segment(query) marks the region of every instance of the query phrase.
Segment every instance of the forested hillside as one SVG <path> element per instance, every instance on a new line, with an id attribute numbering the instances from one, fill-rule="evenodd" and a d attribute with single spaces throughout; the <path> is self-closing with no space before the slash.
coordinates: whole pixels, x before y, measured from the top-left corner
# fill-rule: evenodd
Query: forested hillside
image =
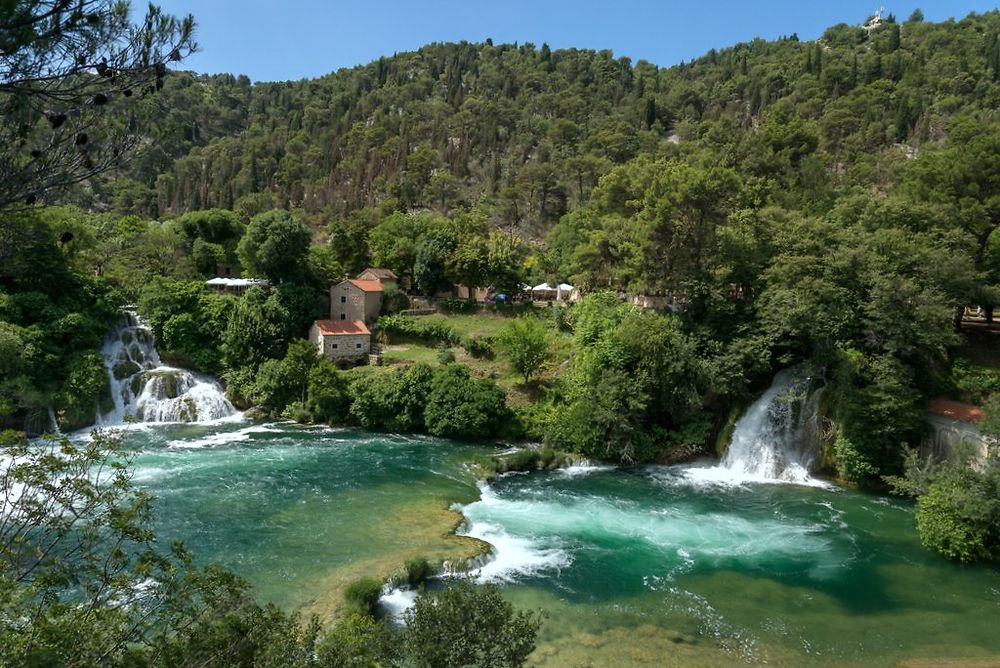
<path id="1" fill-rule="evenodd" d="M 744 177 L 760 179 L 757 196 L 816 210 L 827 209 L 837 188 L 854 185 L 885 187 L 901 160 L 945 139 L 951 119 L 965 114 L 985 123 L 1000 104 L 1000 15 L 994 12 L 939 24 L 923 23 L 918 15 L 903 23 L 887 22 L 872 30 L 843 24 L 828 29 L 818 41 L 804 42 L 794 36 L 771 42 L 756 40 L 705 54 L 694 62 L 664 69 L 602 51 L 549 49 L 546 45 L 436 44 L 309 81 L 252 84 L 246 77 L 170 74 L 158 102 L 163 108 L 155 138 L 116 182 L 96 185 L 94 197 L 123 213 L 170 216 L 201 208 L 234 208 L 252 213 L 274 205 L 303 210 L 317 225 L 365 206 L 384 212 L 425 207 L 445 211 L 486 201 L 497 224 L 517 225 L 539 237 L 565 213 L 586 202 L 599 176 L 641 154 L 676 155 L 738 170 Z"/>

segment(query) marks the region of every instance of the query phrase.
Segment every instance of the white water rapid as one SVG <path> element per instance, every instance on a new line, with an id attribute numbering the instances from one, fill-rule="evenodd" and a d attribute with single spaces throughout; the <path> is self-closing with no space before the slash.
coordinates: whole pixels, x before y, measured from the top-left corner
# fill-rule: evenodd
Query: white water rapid
<path id="1" fill-rule="evenodd" d="M 815 388 L 815 378 L 809 376 L 798 366 L 778 372 L 767 391 L 755 401 L 736 423 L 728 450 L 718 466 L 688 469 L 687 476 L 693 479 L 726 483 L 761 482 L 786 482 L 811 485 L 825 485 L 809 476 L 818 453 L 818 405 L 822 390 Z"/>
<path id="2" fill-rule="evenodd" d="M 236 410 L 226 397 L 220 384 L 213 378 L 181 369 L 163 365 L 155 348 L 153 333 L 133 312 L 126 312 L 120 324 L 105 340 L 102 351 L 110 380 L 114 409 L 97 417 L 96 424 L 104 426 L 120 424 L 126 416 L 134 416 L 139 422 L 202 422 L 216 420 L 237 414 Z"/>

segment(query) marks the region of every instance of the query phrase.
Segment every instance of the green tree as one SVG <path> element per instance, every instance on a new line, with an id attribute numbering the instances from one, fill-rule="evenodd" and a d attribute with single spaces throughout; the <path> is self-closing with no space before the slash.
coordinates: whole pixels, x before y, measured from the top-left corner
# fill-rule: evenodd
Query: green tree
<path id="1" fill-rule="evenodd" d="M 449 230 L 441 229 L 430 233 L 417 245 L 415 255 L 413 273 L 416 288 L 426 296 L 433 297 L 439 293 L 452 289 L 452 284 L 446 273 L 446 267 L 447 263 L 457 247 L 457 240 Z"/>
<path id="2" fill-rule="evenodd" d="M 490 379 L 472 379 L 467 365 L 449 364 L 434 373 L 424 412 L 424 418 L 427 431 L 436 436 L 452 438 L 483 439 L 497 436 L 505 426 L 509 416 L 504 391 Z"/>
<path id="3" fill-rule="evenodd" d="M 550 357 L 548 331 L 536 318 L 519 318 L 506 326 L 498 333 L 496 340 L 497 344 L 507 357 L 513 371 L 522 375 L 525 383 L 529 383 L 530 378 L 541 370 Z"/>
<path id="4" fill-rule="evenodd" d="M 301 277 L 311 241 L 311 235 L 308 228 L 285 210 L 273 210 L 252 219 L 243 238 L 239 243 L 238 252 L 241 264 L 251 273 L 263 276 L 274 282 L 293 281 Z"/>
<path id="5" fill-rule="evenodd" d="M 179 20 L 151 5 L 142 23 L 133 24 L 128 1 L 84 0 L 70 4 L 57 0 L 36 0 L 7 3 L 0 9 L 0 34 L 4 35 L 0 73 L 0 199 L 0 209 L 16 202 L 33 203 L 37 198 L 56 196 L 68 187 L 115 167 L 137 142 L 134 125 L 124 124 L 108 103 L 113 100 L 137 99 L 162 88 L 167 63 L 180 60 L 194 49 L 192 16 Z M 133 122 L 141 119 L 133 107 Z"/>
<path id="6" fill-rule="evenodd" d="M 540 621 L 537 615 L 529 612 L 515 612 L 496 586 L 473 587 L 465 581 L 439 591 L 419 596 L 413 608 L 405 614 L 406 626 L 401 642 L 404 663 L 420 666 L 442 666 L 511 667 L 523 665 L 534 648 Z"/>

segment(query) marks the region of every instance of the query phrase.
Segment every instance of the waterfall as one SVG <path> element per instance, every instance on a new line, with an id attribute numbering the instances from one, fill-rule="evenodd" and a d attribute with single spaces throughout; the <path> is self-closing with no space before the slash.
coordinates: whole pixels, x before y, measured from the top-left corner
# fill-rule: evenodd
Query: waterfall
<path id="1" fill-rule="evenodd" d="M 818 438 L 818 406 L 821 390 L 815 388 L 814 378 L 805 374 L 801 368 L 793 367 L 779 372 L 768 390 L 754 402 L 736 424 L 730 445 L 719 468 L 728 471 L 734 478 L 752 480 L 778 480 L 801 483 L 811 482 L 809 474 L 816 458 Z"/>
<path id="2" fill-rule="evenodd" d="M 134 416 L 139 422 L 197 422 L 213 420 L 233 415 L 238 412 L 226 398 L 220 384 L 213 378 L 181 369 L 163 365 L 154 345 L 153 332 L 132 312 L 126 311 L 119 325 L 108 335 L 101 349 L 109 376 L 114 410 L 97 416 L 96 423 L 104 426 L 120 424 L 126 416 Z"/>
<path id="3" fill-rule="evenodd" d="M 48 425 L 49 433 L 57 435 L 61 434 L 61 432 L 53 406 L 50 404 L 47 409 Z"/>

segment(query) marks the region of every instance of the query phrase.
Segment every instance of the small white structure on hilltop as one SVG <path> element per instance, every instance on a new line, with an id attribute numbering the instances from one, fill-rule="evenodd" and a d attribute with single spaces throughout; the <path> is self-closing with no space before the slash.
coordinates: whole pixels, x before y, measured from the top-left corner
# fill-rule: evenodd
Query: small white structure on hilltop
<path id="1" fill-rule="evenodd" d="M 207 280 L 205 283 L 208 288 L 213 291 L 219 293 L 232 294 L 238 296 L 242 296 L 250 287 L 257 286 L 266 286 L 270 284 L 266 279 L 248 278 L 231 278 L 217 277 Z"/>
<path id="2" fill-rule="evenodd" d="M 885 22 L 884 15 L 884 7 L 879 7 L 875 14 L 862 26 L 866 31 L 871 31 L 879 27 Z"/>

